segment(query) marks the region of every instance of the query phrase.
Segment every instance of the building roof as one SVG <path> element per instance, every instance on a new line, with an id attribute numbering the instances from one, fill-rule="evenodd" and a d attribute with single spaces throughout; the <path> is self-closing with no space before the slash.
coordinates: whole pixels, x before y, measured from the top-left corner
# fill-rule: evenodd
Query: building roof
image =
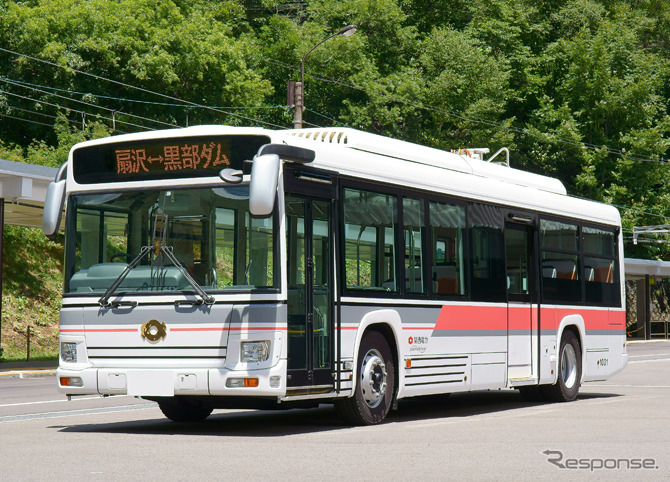
<path id="1" fill-rule="evenodd" d="M 54 180 L 56 174 L 59 169 L 50 167 L 26 163 L 12 161 L 0 159 L 0 176 L 8 175 L 15 175 L 28 176 L 37 179 L 44 179 L 50 182 Z"/>
<path id="2" fill-rule="evenodd" d="M 670 278 L 670 262 L 666 261 L 624 258 L 624 267 L 626 278 L 640 278 L 647 275 L 657 277 L 666 277 Z"/>
<path id="3" fill-rule="evenodd" d="M 58 169 L 49 167 L 0 159 L 0 198 L 4 200 L 5 214 L 5 224 L 40 227 L 42 226 L 42 214 L 48 186 L 50 182 L 54 180 Z"/>

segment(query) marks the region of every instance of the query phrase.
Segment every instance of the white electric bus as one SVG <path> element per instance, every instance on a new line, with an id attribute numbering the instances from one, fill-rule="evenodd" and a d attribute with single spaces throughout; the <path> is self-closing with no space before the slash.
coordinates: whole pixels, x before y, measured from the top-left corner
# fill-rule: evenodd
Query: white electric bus
<path id="1" fill-rule="evenodd" d="M 214 408 L 285 408 L 334 403 L 339 414 L 352 424 L 380 423 L 399 398 L 463 391 L 514 388 L 530 399 L 572 401 L 583 382 L 605 379 L 626 367 L 623 252 L 619 212 L 613 207 L 568 196 L 560 181 L 510 168 L 508 162 L 486 162 L 484 149 L 451 153 L 349 129 L 272 130 L 218 126 L 205 126 L 101 138 L 76 145 L 49 189 L 44 216 L 45 234 L 56 234 L 65 207 L 65 275 L 60 327 L 59 391 L 69 396 L 126 394 L 156 401 L 165 415 L 175 421 L 203 421 Z"/>

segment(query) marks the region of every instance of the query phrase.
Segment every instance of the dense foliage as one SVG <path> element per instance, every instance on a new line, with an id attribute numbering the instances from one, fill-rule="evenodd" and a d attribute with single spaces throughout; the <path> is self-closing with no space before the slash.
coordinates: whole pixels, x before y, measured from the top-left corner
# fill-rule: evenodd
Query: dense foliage
<path id="1" fill-rule="evenodd" d="M 58 354 L 58 314 L 61 307 L 62 279 L 62 261 L 63 255 L 62 238 L 55 241 L 48 240 L 39 228 L 28 228 L 16 226 L 6 226 L 4 238 L 4 275 L 2 303 L 2 359 L 17 360 L 26 357 L 27 331 L 31 333 L 31 359 L 50 357 Z"/>
<path id="2" fill-rule="evenodd" d="M 560 178 L 572 194 L 619 205 L 628 237 L 633 226 L 670 223 L 670 178 L 667 163 L 670 153 L 670 3 L 664 0 L 363 0 L 281 2 L 273 0 L 33 0 L 0 2 L 0 157 L 58 166 L 72 143 L 84 138 L 142 130 L 207 123 L 291 127 L 292 110 L 285 105 L 287 80 L 298 80 L 301 58 L 318 42 L 351 22 L 359 27 L 352 37 L 335 37 L 312 52 L 306 60 L 306 121 L 313 125 L 344 125 L 446 149 L 474 146 L 511 147 L 513 165 Z M 627 244 L 627 255 L 670 259 L 670 247 L 665 244 Z"/>

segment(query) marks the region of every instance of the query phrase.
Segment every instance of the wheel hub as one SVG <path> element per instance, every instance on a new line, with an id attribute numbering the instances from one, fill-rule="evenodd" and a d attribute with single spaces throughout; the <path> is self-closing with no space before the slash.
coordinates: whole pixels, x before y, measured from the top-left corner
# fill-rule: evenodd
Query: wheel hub
<path id="1" fill-rule="evenodd" d="M 367 405 L 371 408 L 375 408 L 382 402 L 387 386 L 387 375 L 386 368 L 382 355 L 375 349 L 371 349 L 366 354 L 361 364 L 361 385 L 363 397 Z"/>
<path id="2" fill-rule="evenodd" d="M 571 344 L 566 344 L 563 349 L 563 352 L 561 358 L 561 374 L 566 388 L 571 389 L 577 381 L 577 360 L 575 350 Z"/>

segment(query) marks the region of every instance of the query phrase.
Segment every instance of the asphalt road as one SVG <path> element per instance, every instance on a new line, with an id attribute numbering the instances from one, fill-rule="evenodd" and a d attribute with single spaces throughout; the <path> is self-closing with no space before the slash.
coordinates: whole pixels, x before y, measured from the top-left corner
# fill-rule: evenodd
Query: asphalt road
<path id="1" fill-rule="evenodd" d="M 87 397 L 69 402 L 56 392 L 54 376 L 33 378 L 0 377 L 0 480 L 107 480 L 111 479 L 152 480 L 334 480 L 339 479 L 388 480 L 514 480 L 546 479 L 670 480 L 670 342 L 629 345 L 630 363 L 626 370 L 606 382 L 584 384 L 576 402 L 558 404 L 527 403 L 514 391 L 479 392 L 404 401 L 382 426 L 348 427 L 341 424 L 331 407 L 278 412 L 218 410 L 203 424 L 176 424 L 165 419 L 155 404 L 129 397 L 107 398 Z"/>

